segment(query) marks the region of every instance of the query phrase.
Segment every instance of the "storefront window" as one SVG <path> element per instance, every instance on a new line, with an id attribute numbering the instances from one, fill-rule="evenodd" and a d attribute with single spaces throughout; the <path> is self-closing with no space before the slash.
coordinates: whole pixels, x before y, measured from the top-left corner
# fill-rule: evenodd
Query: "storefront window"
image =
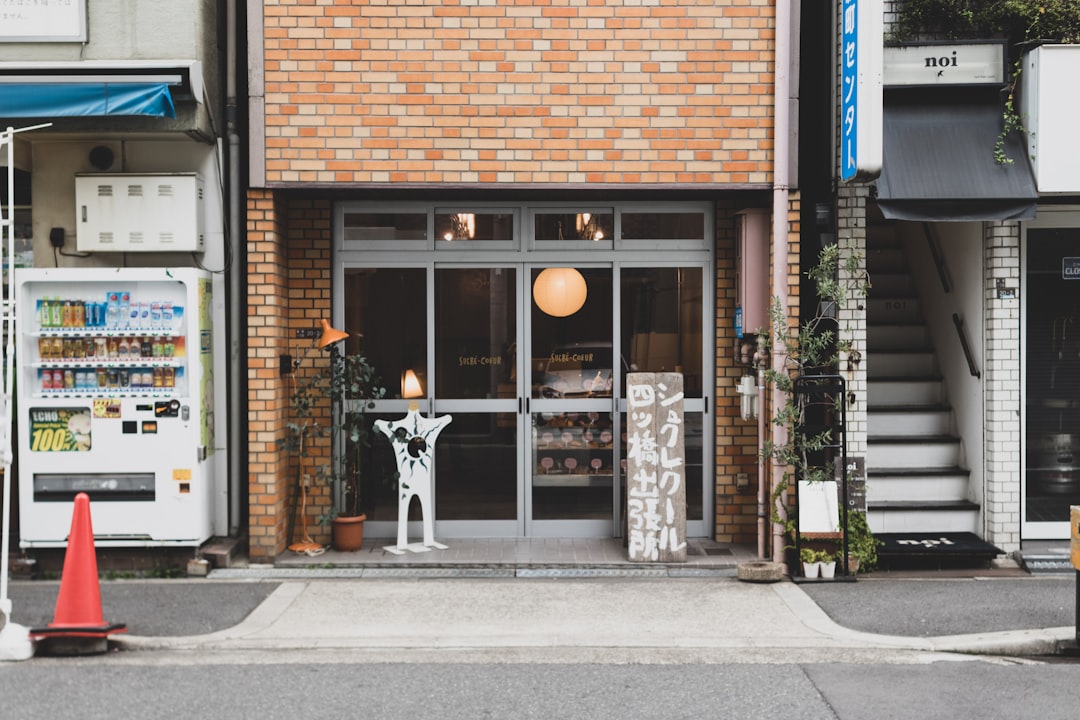
<path id="1" fill-rule="evenodd" d="M 1026 339 L 1027 343 L 1026 518 L 1027 522 L 1068 522 L 1070 505 L 1080 503 L 1080 229 L 1030 229 L 1028 233 Z"/>
<path id="2" fill-rule="evenodd" d="M 701 212 L 625 212 L 621 213 L 621 240 L 703 240 L 705 236 L 705 215 Z"/>
<path id="3" fill-rule="evenodd" d="M 633 372 L 675 372 L 684 374 L 684 392 L 687 397 L 702 397 L 703 388 L 702 347 L 702 270 L 698 268 L 625 268 L 621 276 L 622 355 Z"/>
<path id="4" fill-rule="evenodd" d="M 456 268 L 436 270 L 435 310 L 436 390 L 437 398 L 474 399 L 516 397 L 515 355 L 516 321 L 515 301 L 517 288 L 515 271 L 508 268 Z"/>
<path id="5" fill-rule="evenodd" d="M 427 236 L 427 212 L 405 213 L 345 212 L 343 222 L 343 236 L 345 241 L 412 240 L 425 240 Z"/>
<path id="6" fill-rule="evenodd" d="M 426 276 L 423 268 L 353 268 L 345 270 L 345 309 L 344 330 L 349 333 L 344 349 L 347 354 L 363 354 L 368 358 L 387 390 L 386 398 L 403 398 L 410 394 L 404 387 L 410 370 L 419 382 L 422 392 L 426 392 L 428 375 L 427 367 Z"/>
<path id="7" fill-rule="evenodd" d="M 605 209 L 598 212 L 558 213 L 537 213 L 534 217 L 534 237 L 536 241 L 581 241 L 591 243 L 614 238 L 614 215 L 610 209 Z"/>
<path id="8" fill-rule="evenodd" d="M 495 241 L 506 242 L 514 240 L 514 215 L 510 213 L 482 213 L 464 211 L 450 213 L 436 212 L 435 217 L 435 234 L 437 242 L 490 242 Z"/>

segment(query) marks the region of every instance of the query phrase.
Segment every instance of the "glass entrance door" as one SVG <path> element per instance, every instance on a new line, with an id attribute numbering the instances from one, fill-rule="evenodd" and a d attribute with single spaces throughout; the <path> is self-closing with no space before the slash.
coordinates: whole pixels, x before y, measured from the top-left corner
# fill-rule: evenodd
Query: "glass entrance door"
<path id="1" fill-rule="evenodd" d="M 571 267 L 534 266 L 529 268 L 528 327 L 529 388 L 528 405 L 526 533 L 535 536 L 616 536 L 619 499 L 616 408 L 617 394 L 625 369 L 616 358 L 614 335 L 615 299 L 612 267 L 575 268 Z"/>
<path id="2" fill-rule="evenodd" d="M 611 537 L 623 534 L 625 427 L 625 383 L 629 371 L 684 373 L 688 537 L 707 534 L 705 450 L 712 442 L 707 416 L 704 282 L 705 265 L 643 266 L 614 262 L 567 267 L 550 263 L 495 263 L 428 263 L 411 267 L 357 267 L 345 269 L 344 319 L 351 336 L 347 351 L 368 354 L 387 387 L 387 396 L 368 410 L 369 418 L 400 418 L 414 401 L 423 414 L 454 416 L 435 443 L 434 502 L 436 533 L 444 537 Z M 364 489 L 373 536 L 393 537 L 398 516 L 390 448 L 376 439 L 366 465 Z M 411 535 L 420 532 L 418 508 L 413 508 Z"/>
<path id="3" fill-rule="evenodd" d="M 434 415 L 452 414 L 453 419 L 439 437 L 436 450 L 435 504 L 437 532 L 447 536 L 470 536 L 515 537 L 524 533 L 520 449 L 522 442 L 521 416 L 522 410 L 517 352 L 520 324 L 519 268 L 511 266 L 481 267 L 436 267 L 434 271 Z"/>

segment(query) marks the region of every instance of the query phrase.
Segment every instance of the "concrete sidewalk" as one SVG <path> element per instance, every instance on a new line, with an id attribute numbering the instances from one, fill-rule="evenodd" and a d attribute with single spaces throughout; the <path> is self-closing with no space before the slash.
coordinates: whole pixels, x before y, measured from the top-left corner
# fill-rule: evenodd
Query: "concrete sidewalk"
<path id="1" fill-rule="evenodd" d="M 803 649 L 849 651 L 897 650 L 1008 655 L 1049 655 L 1074 637 L 1073 626 L 929 637 L 913 637 L 862 632 L 838 625 L 799 586 L 787 581 L 771 584 L 746 584 L 733 578 L 681 579 L 606 578 L 600 579 L 328 579 L 284 581 L 241 623 L 220 632 L 176 637 L 113 636 L 120 648 L 208 651 L 301 650 L 417 650 L 456 651 L 616 649 L 630 651 Z"/>

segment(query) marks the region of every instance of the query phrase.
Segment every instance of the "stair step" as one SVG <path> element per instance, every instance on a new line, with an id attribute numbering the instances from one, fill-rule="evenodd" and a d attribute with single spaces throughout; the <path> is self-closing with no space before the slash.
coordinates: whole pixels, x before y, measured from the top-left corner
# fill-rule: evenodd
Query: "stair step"
<path id="1" fill-rule="evenodd" d="M 890 470 L 877 470 L 867 475 L 867 504 L 903 502 L 939 502 L 967 500 L 969 485 L 969 472 L 959 467 L 949 468 L 917 468 Z"/>
<path id="2" fill-rule="evenodd" d="M 872 279 L 876 271 L 902 270 L 907 271 L 908 267 L 906 255 L 902 245 L 879 245 L 875 243 L 874 248 L 867 251 L 866 256 L 866 266 Z"/>
<path id="3" fill-rule="evenodd" d="M 871 275 L 872 286 L 869 293 L 869 298 L 873 299 L 890 297 L 915 296 L 915 288 L 909 272 L 896 272 L 880 271 Z"/>
<path id="4" fill-rule="evenodd" d="M 902 378 L 889 378 L 885 379 L 868 379 L 868 400 L 876 407 L 889 407 L 919 405 L 927 406 L 934 405 L 940 405 L 944 403 L 944 393 L 941 378 L 922 378 L 918 379 Z"/>
<path id="5" fill-rule="evenodd" d="M 979 529 L 979 506 L 973 503 L 891 503 L 878 506 L 868 504 L 867 519 L 872 531 L 876 533 L 916 532 L 968 532 L 977 533 Z"/>
<path id="6" fill-rule="evenodd" d="M 867 302 L 867 309 L 868 315 L 874 317 L 876 322 L 887 324 L 914 324 L 921 323 L 923 317 L 920 303 L 918 299 L 913 297 L 899 297 L 893 296 L 878 299 L 870 298 Z"/>
<path id="7" fill-rule="evenodd" d="M 867 347 L 870 352 L 893 351 L 918 351 L 930 349 L 929 336 L 924 324 L 901 323 L 897 324 L 878 323 L 868 317 L 867 340 Z"/>
<path id="8" fill-rule="evenodd" d="M 937 376 L 937 359 L 931 351 L 926 350 L 911 352 L 898 351 L 875 353 L 870 364 L 866 369 L 870 374 L 867 380 L 873 382 L 880 378 L 924 378 Z"/>
<path id="9" fill-rule="evenodd" d="M 952 417 L 950 408 L 940 405 L 931 406 L 911 406 L 873 407 L 868 410 L 868 432 L 870 436 L 937 436 L 946 435 L 951 431 Z"/>
<path id="10" fill-rule="evenodd" d="M 866 463 L 868 468 L 878 471 L 886 468 L 893 469 L 906 469 L 932 467 L 937 468 L 955 467 L 959 465 L 960 439 L 952 436 L 928 436 L 924 437 L 868 437 Z"/>
<path id="11" fill-rule="evenodd" d="M 874 352 L 867 370 L 873 374 L 868 378 L 871 382 L 877 377 L 937 377 L 936 357 L 932 351 L 904 352 Z"/>

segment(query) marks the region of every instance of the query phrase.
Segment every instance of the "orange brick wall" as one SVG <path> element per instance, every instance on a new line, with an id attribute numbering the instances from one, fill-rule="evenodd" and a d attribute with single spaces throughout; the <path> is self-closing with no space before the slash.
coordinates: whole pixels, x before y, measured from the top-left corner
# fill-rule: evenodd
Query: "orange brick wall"
<path id="1" fill-rule="evenodd" d="M 290 499 L 296 483 L 296 460 L 278 447 L 290 420 L 289 407 L 290 378 L 280 375 L 280 354 L 289 354 L 300 361 L 296 375 L 315 370 L 327 361 L 325 354 L 307 352 L 312 341 L 295 339 L 296 329 L 317 327 L 319 319 L 330 316 L 330 202 L 325 200 L 285 200 L 267 191 L 251 190 L 248 196 L 248 302 L 247 306 L 248 354 L 249 556 L 254 560 L 271 560 L 291 542 L 301 539 L 301 518 L 297 515 L 293 538 L 287 538 Z M 317 541 L 328 540 L 327 531 L 316 522 L 330 498 L 325 487 L 311 487 L 306 510 L 308 532 Z M 327 455 L 326 441 L 308 449 L 315 455 Z"/>
<path id="2" fill-rule="evenodd" d="M 451 0 L 267 0 L 263 6 L 266 183 L 391 184 L 767 184 L 771 180 L 774 1 L 661 0 L 652 4 L 619 0 L 493 0 L 470 3 Z"/>

